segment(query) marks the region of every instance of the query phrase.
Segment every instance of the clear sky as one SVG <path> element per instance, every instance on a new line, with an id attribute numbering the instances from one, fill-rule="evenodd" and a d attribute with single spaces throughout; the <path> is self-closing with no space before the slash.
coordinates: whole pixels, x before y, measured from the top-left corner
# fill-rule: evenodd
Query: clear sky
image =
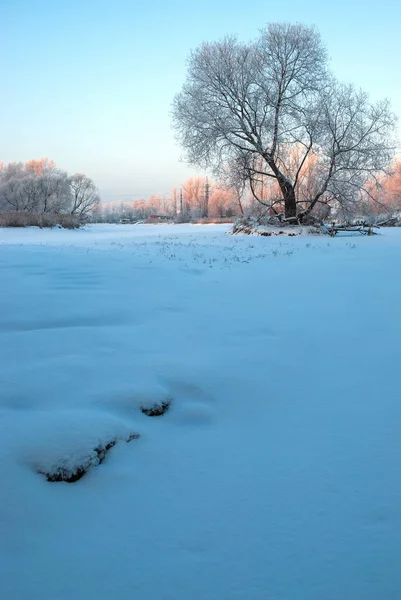
<path id="1" fill-rule="evenodd" d="M 203 40 L 217 40 L 230 32 L 244 40 L 256 36 L 259 28 L 269 21 L 286 21 L 317 25 L 327 46 L 333 69 L 340 79 L 353 82 L 368 91 L 374 99 L 389 97 L 394 111 L 401 119 L 401 3 L 397 0 L 340 0 L 328 2 L 324 0 L 269 2 L 265 0 L 204 0 L 197 2 L 177 0 L 0 0 L 1 87 L 0 92 L 0 159 L 5 162 L 48 157 L 70 172 L 83 172 L 94 179 L 104 200 L 119 199 L 127 200 L 156 193 L 165 194 L 193 173 L 180 160 L 181 152 L 174 139 L 169 113 L 172 99 L 184 81 L 186 56 Z"/>

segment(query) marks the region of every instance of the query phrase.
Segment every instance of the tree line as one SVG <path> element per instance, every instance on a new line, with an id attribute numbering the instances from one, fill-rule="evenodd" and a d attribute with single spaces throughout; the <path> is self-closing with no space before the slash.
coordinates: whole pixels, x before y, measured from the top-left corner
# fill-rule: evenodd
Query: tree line
<path id="1" fill-rule="evenodd" d="M 261 175 L 254 183 L 254 189 L 240 178 L 236 179 L 222 176 L 218 182 L 206 177 L 192 177 L 166 195 L 157 195 L 125 202 L 101 202 L 94 181 L 82 174 L 69 175 L 56 167 L 52 160 L 42 159 L 20 163 L 0 164 L 0 224 L 21 225 L 50 225 L 77 226 L 85 222 L 134 222 L 151 220 L 156 217 L 177 222 L 208 220 L 231 220 L 243 216 L 272 216 L 276 212 L 269 206 L 275 202 L 277 190 L 271 178 Z M 362 200 L 352 205 L 354 215 L 361 216 L 383 214 L 401 211 L 401 158 L 390 165 L 386 173 L 377 175 L 370 183 Z M 308 198 L 314 185 L 316 161 L 312 156 L 305 161 L 297 186 L 297 197 Z M 337 208 L 323 203 L 315 207 L 314 214 L 323 219 L 343 217 L 341 203 Z M 298 147 L 293 147 L 294 160 L 298 159 Z"/>
<path id="2" fill-rule="evenodd" d="M 243 216 L 274 216 L 274 211 L 269 208 L 269 203 L 274 201 L 276 190 L 268 178 L 261 178 L 256 187 L 258 196 L 262 202 L 255 198 L 250 187 L 239 182 L 223 180 L 216 182 L 206 177 L 193 177 L 188 179 L 179 187 L 173 188 L 171 193 L 163 196 L 153 195 L 148 198 L 137 199 L 124 202 L 118 201 L 103 203 L 95 207 L 92 218 L 94 222 L 109 222 L 113 223 L 147 221 L 155 217 L 166 218 L 172 221 L 181 222 L 208 220 L 231 220 Z M 401 211 L 401 158 L 390 165 L 386 174 L 378 175 L 365 196 L 359 203 L 354 203 L 352 216 L 363 216 L 385 214 Z M 300 197 L 306 197 L 313 183 L 315 161 L 309 160 L 306 165 L 299 180 L 297 192 Z M 344 215 L 341 204 L 336 208 L 320 203 L 314 210 L 314 215 L 322 220 L 346 218 L 350 216 L 349 211 Z"/>
<path id="3" fill-rule="evenodd" d="M 5 224 L 38 224 L 42 223 L 55 224 L 59 221 L 63 223 L 79 224 L 90 220 L 92 212 L 100 204 L 100 197 L 93 180 L 81 173 L 70 175 L 65 171 L 57 168 L 54 162 L 45 158 L 38 160 L 31 160 L 27 162 L 13 162 L 6 164 L 0 163 L 0 217 Z"/>
<path id="4" fill-rule="evenodd" d="M 184 222 L 206 220 L 232 220 L 236 217 L 257 212 L 258 208 L 253 198 L 243 190 L 228 186 L 223 182 L 216 182 L 207 177 L 197 177 L 189 177 L 180 187 L 176 187 L 167 195 L 153 195 L 146 199 L 144 198 L 123 202 L 119 201 L 103 203 L 97 207 L 93 214 L 93 220 L 99 222 L 117 222 L 124 221 L 133 222 L 150 220 L 154 217 L 165 218 L 177 222 Z"/>

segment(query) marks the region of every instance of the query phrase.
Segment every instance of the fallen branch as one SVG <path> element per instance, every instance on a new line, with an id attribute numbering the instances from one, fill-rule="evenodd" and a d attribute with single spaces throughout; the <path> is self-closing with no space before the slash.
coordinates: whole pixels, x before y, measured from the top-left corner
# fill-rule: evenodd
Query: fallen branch
<path id="1" fill-rule="evenodd" d="M 377 228 L 377 225 L 365 224 L 366 223 L 360 224 L 346 224 L 338 225 L 333 223 L 329 230 L 330 235 L 333 237 L 338 233 L 345 232 L 360 233 L 366 235 L 375 235 L 376 233 L 373 228 Z"/>

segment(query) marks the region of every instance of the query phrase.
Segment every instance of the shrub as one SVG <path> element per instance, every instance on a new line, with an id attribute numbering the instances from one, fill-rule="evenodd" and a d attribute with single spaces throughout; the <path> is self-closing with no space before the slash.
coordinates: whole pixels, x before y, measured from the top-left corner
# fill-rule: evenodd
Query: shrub
<path id="1" fill-rule="evenodd" d="M 237 218 L 238 217 L 204 217 L 202 218 L 196 219 L 192 221 L 193 223 L 200 224 L 230 224 L 234 222 Z"/>
<path id="2" fill-rule="evenodd" d="M 23 227 L 34 226 L 42 228 L 49 228 L 58 226 L 63 228 L 72 229 L 80 227 L 79 219 L 77 216 L 68 214 L 46 213 L 41 213 L 22 211 L 9 211 L 11 212 L 0 213 L 0 227 Z"/>

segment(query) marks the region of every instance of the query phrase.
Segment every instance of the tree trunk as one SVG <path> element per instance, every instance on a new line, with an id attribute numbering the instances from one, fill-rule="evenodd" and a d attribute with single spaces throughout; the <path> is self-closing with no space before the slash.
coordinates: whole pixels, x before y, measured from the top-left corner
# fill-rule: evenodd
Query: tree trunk
<path id="1" fill-rule="evenodd" d="M 283 197 L 285 208 L 285 218 L 296 218 L 297 214 L 296 194 L 294 185 L 287 179 L 277 166 L 270 156 L 264 156 L 264 158 L 276 177 L 281 192 Z"/>
<path id="2" fill-rule="evenodd" d="M 241 215 L 242 216 L 244 216 L 244 211 L 241 199 L 241 197 L 242 196 L 238 195 L 238 203 Z"/>
<path id="3" fill-rule="evenodd" d="M 285 218 L 295 218 L 297 215 L 297 210 L 295 190 L 293 185 L 286 181 L 282 181 L 278 180 L 279 185 L 283 196 L 285 208 Z"/>
<path id="4" fill-rule="evenodd" d="M 285 217 L 288 218 L 294 217 L 294 219 L 297 215 L 297 213 L 296 200 L 294 190 L 290 190 L 292 191 L 285 197 Z"/>

